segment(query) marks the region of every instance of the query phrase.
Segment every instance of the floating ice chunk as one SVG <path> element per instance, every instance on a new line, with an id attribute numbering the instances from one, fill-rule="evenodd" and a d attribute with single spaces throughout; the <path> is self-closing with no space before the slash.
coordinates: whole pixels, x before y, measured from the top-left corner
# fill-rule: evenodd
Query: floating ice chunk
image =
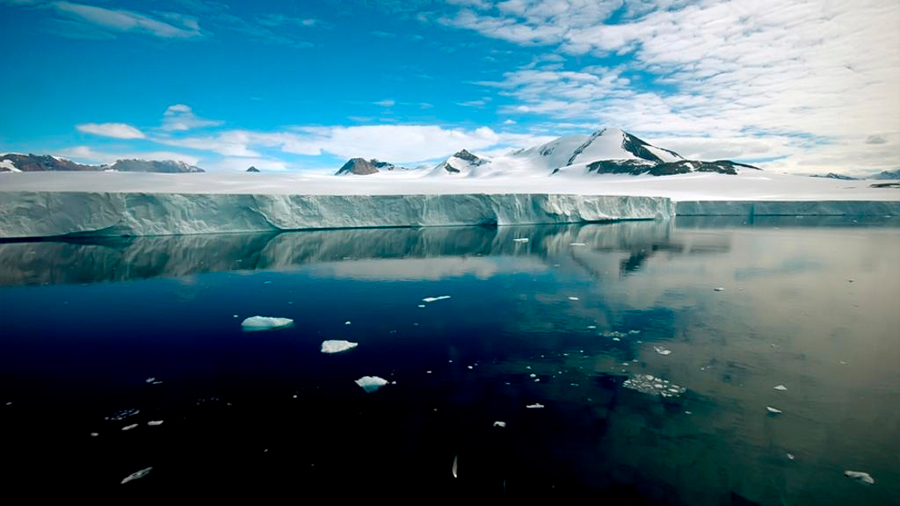
<path id="1" fill-rule="evenodd" d="M 427 307 L 423 304 L 421 304 L 417 306 L 419 307 L 417 308 L 423 308 Z"/>
<path id="2" fill-rule="evenodd" d="M 786 457 L 790 460 L 795 460 L 795 456 L 794 455 L 790 453 L 786 453 Z"/>
<path id="3" fill-rule="evenodd" d="M 671 350 L 669 350 L 663 347 L 658 346 L 654 346 L 654 350 L 659 354 L 665 356 L 666 356 L 672 353 Z"/>
<path id="4" fill-rule="evenodd" d="M 513 242 L 521 243 L 525 243 L 529 242 L 529 239 L 527 238 L 515 238 L 514 237 Z"/>
<path id="5" fill-rule="evenodd" d="M 529 375 L 532 378 L 534 378 L 538 376 L 534 373 L 533 373 Z"/>
<path id="6" fill-rule="evenodd" d="M 502 421 L 495 421 L 493 424 L 494 427 L 499 427 L 503 428 L 506 427 L 506 422 Z"/>
<path id="7" fill-rule="evenodd" d="M 458 455 L 456 455 L 455 457 L 454 455 L 454 460 L 452 466 L 451 471 L 454 478 L 457 478 L 458 474 Z"/>
<path id="8" fill-rule="evenodd" d="M 470 365 L 466 367 L 468 368 L 466 369 L 472 370 L 474 369 L 472 365 Z"/>
<path id="9" fill-rule="evenodd" d="M 766 407 L 768 413 L 775 414 L 781 414 L 784 412 L 783 411 L 773 407 L 769 406 Z"/>
<path id="10" fill-rule="evenodd" d="M 156 421 L 148 421 L 147 424 L 149 426 L 158 426 L 163 424 L 163 420 L 158 420 Z"/>
<path id="11" fill-rule="evenodd" d="M 597 328 L 596 325 L 591 325 L 587 326 L 587 329 L 595 329 Z"/>
<path id="12" fill-rule="evenodd" d="M 724 287 L 718 287 L 714 288 L 714 291 L 720 292 L 725 290 Z"/>
<path id="13" fill-rule="evenodd" d="M 534 403 L 536 404 L 526 405 L 527 410 L 528 409 L 541 409 L 545 407 L 545 406 L 539 403 Z"/>
<path id="14" fill-rule="evenodd" d="M 621 339 L 617 337 L 613 337 L 612 340 L 617 342 L 621 341 Z"/>
<path id="15" fill-rule="evenodd" d="M 116 413 L 109 417 L 105 417 L 106 420 L 115 421 L 120 421 L 128 417 L 136 415 L 141 411 L 135 408 L 136 409 L 130 409 L 122 410 Z"/>
<path id="16" fill-rule="evenodd" d="M 240 316 L 237 314 L 233 314 L 233 318 L 237 318 Z"/>
<path id="17" fill-rule="evenodd" d="M 129 482 L 135 480 L 145 477 L 153 468 L 149 466 L 148 468 L 140 470 L 129 475 L 121 481 L 121 485 Z"/>
<path id="18" fill-rule="evenodd" d="M 629 330 L 627 334 L 636 335 L 641 333 L 641 330 Z"/>
<path id="19" fill-rule="evenodd" d="M 346 341 L 347 340 L 327 340 L 322 343 L 321 348 L 321 352 L 328 354 L 338 353 L 352 349 L 358 346 L 358 343 Z"/>
<path id="20" fill-rule="evenodd" d="M 573 301 L 578 301 L 579 299 L 578 297 L 570 296 L 569 295 L 568 300 Z"/>
<path id="21" fill-rule="evenodd" d="M 787 389 L 788 388 L 781 384 L 775 386 L 774 389 L 780 391 L 786 391 Z"/>
<path id="22" fill-rule="evenodd" d="M 345 325 L 351 325 L 351 321 L 345 321 Z"/>
<path id="23" fill-rule="evenodd" d="M 91 438 L 92 437 L 95 437 L 99 436 L 99 433 L 94 432 L 90 433 Z"/>
<path id="24" fill-rule="evenodd" d="M 155 377 L 150 377 L 146 379 L 145 382 L 149 384 L 150 383 L 152 383 L 157 380 L 156 379 Z"/>
<path id="25" fill-rule="evenodd" d="M 423 302 L 429 303 L 442 300 L 449 299 L 452 297 L 448 295 L 441 295 L 443 296 L 430 297 L 422 298 Z"/>
<path id="26" fill-rule="evenodd" d="M 869 485 L 873 485 L 875 482 L 871 475 L 869 473 L 849 470 L 845 470 L 844 474 L 845 476 L 856 480 L 862 483 Z"/>
<path id="27" fill-rule="evenodd" d="M 584 246 L 587 244 L 578 242 L 574 242 L 569 244 L 571 245 L 569 246 Z"/>
<path id="28" fill-rule="evenodd" d="M 377 376 L 364 376 L 354 382 L 364 389 L 367 393 L 371 393 L 376 391 L 380 388 L 388 383 L 387 380 Z"/>
<path id="29" fill-rule="evenodd" d="M 132 425 L 128 425 L 121 428 L 122 431 L 125 431 L 133 429 L 139 426 L 137 425 L 139 424 L 130 424 Z"/>
<path id="30" fill-rule="evenodd" d="M 427 370 L 426 373 L 427 374 L 431 374 L 432 372 L 431 370 Z"/>
<path id="31" fill-rule="evenodd" d="M 163 383 L 163 381 L 154 381 L 153 380 L 152 385 L 158 385 Z"/>
<path id="32" fill-rule="evenodd" d="M 623 382 L 623 387 L 638 391 L 639 392 L 651 395 L 659 395 L 662 397 L 674 397 L 679 396 L 686 392 L 686 388 L 676 385 L 667 380 L 649 375 L 637 374 Z"/>
<path id="33" fill-rule="evenodd" d="M 244 319 L 241 325 L 244 331 L 263 331 L 284 328 L 292 326 L 294 322 L 293 319 L 277 317 L 254 316 Z"/>

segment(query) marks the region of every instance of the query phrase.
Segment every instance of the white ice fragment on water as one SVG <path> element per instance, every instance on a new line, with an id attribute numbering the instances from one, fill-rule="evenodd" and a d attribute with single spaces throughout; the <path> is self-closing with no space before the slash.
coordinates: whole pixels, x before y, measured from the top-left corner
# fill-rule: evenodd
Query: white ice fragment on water
<path id="1" fill-rule="evenodd" d="M 240 316 L 237 314 L 233 314 L 233 318 L 237 318 Z"/>
<path id="2" fill-rule="evenodd" d="M 570 296 L 569 295 L 568 300 L 573 301 L 578 301 L 579 299 L 578 297 Z"/>
<path id="3" fill-rule="evenodd" d="M 784 412 L 783 411 L 773 407 L 769 406 L 766 407 L 768 413 L 775 414 L 781 414 Z"/>
<path id="4" fill-rule="evenodd" d="M 145 382 L 149 384 L 150 383 L 152 383 L 157 380 L 156 379 L 155 377 L 150 377 L 146 379 Z"/>
<path id="5" fill-rule="evenodd" d="M 869 473 L 849 470 L 845 470 L 844 474 L 845 476 L 856 480 L 862 483 L 869 485 L 873 485 L 875 482 L 871 475 Z"/>
<path id="6" fill-rule="evenodd" d="M 790 460 L 795 460 L 795 456 L 794 455 L 790 453 L 786 453 L 786 457 Z"/>
<path id="7" fill-rule="evenodd" d="M 163 383 L 163 381 L 154 381 L 153 380 L 152 385 L 158 385 Z"/>
<path id="8" fill-rule="evenodd" d="M 458 476 L 458 455 L 457 455 L 453 457 L 455 458 L 454 459 L 451 470 L 453 478 L 457 478 Z"/>
<path id="9" fill-rule="evenodd" d="M 427 307 L 423 304 L 421 304 L 417 306 L 419 307 L 417 308 L 423 308 Z"/>
<path id="10" fill-rule="evenodd" d="M 321 348 L 321 352 L 328 354 L 338 353 L 352 349 L 358 346 L 358 343 L 346 341 L 347 340 L 327 340 L 322 343 Z"/>
<path id="11" fill-rule="evenodd" d="M 99 433 L 94 432 L 90 433 L 91 438 L 92 437 L 95 437 L 99 436 Z"/>
<path id="12" fill-rule="evenodd" d="M 129 475 L 121 481 L 121 485 L 129 482 L 135 480 L 145 477 L 153 468 L 149 466 L 148 468 L 140 470 Z"/>
<path id="13" fill-rule="evenodd" d="M 431 297 L 427 297 L 422 299 L 423 302 L 429 303 L 442 300 L 449 299 L 452 297 L 448 295 L 443 295 L 441 296 Z"/>
<path id="14" fill-rule="evenodd" d="M 284 328 L 292 326 L 294 322 L 291 318 L 256 316 L 245 318 L 241 324 L 244 331 L 263 331 Z"/>
<path id="15" fill-rule="evenodd" d="M 630 330 L 629 329 L 628 334 L 636 335 L 641 333 L 641 330 Z"/>
<path id="16" fill-rule="evenodd" d="M 787 389 L 788 388 L 781 384 L 775 386 L 774 389 L 780 391 L 786 391 Z"/>
<path id="17" fill-rule="evenodd" d="M 515 238 L 514 237 L 513 242 L 522 243 L 526 243 L 530 240 L 527 238 Z"/>
<path id="18" fill-rule="evenodd" d="M 473 366 L 471 365 L 470 365 L 466 367 L 468 368 L 466 369 L 473 370 Z"/>
<path id="19" fill-rule="evenodd" d="M 714 291 L 720 292 L 725 290 L 724 287 L 718 287 L 714 288 Z"/>
<path id="20" fill-rule="evenodd" d="M 345 325 L 351 325 L 351 321 L 345 321 Z"/>
<path id="21" fill-rule="evenodd" d="M 139 424 L 130 424 L 132 425 L 128 425 L 121 428 L 122 431 L 125 431 L 133 429 L 139 426 L 137 425 Z"/>
<path id="22" fill-rule="evenodd" d="M 431 370 L 427 370 L 426 373 L 427 374 L 431 374 L 432 372 Z"/>
<path id="23" fill-rule="evenodd" d="M 158 426 L 163 424 L 163 420 L 158 420 L 156 421 L 148 421 L 147 424 L 149 426 Z"/>
<path id="24" fill-rule="evenodd" d="M 541 409 L 545 407 L 545 406 L 539 403 L 534 403 L 536 404 L 526 405 L 527 410 L 528 409 Z"/>
<path id="25" fill-rule="evenodd" d="M 494 427 L 499 427 L 503 428 L 506 427 L 506 422 L 502 421 L 495 421 L 493 424 Z"/>
<path id="26" fill-rule="evenodd" d="M 388 383 L 387 380 L 377 376 L 364 376 L 354 382 L 364 389 L 368 393 L 374 392 L 380 388 Z"/>
<path id="27" fill-rule="evenodd" d="M 571 245 L 569 246 L 584 246 L 587 244 L 578 242 L 574 242 L 569 244 Z"/>
<path id="28" fill-rule="evenodd" d="M 612 340 L 617 342 L 621 341 L 621 339 L 617 337 L 613 337 Z"/>
<path id="29" fill-rule="evenodd" d="M 669 350 L 663 347 L 658 346 L 654 346 L 654 350 L 659 354 L 665 356 L 666 356 L 672 353 L 671 350 Z"/>
<path id="30" fill-rule="evenodd" d="M 533 373 L 531 374 L 530 375 L 531 378 L 535 378 L 538 376 L 534 373 Z"/>
<path id="31" fill-rule="evenodd" d="M 623 387 L 647 394 L 652 395 L 659 395 L 666 398 L 679 396 L 686 392 L 686 388 L 674 384 L 667 380 L 650 375 L 637 374 L 623 382 Z"/>
<path id="32" fill-rule="evenodd" d="M 692 412 L 690 411 L 684 411 L 684 414 L 688 415 L 692 415 Z"/>
<path id="33" fill-rule="evenodd" d="M 595 329 L 597 328 L 596 325 L 591 325 L 587 326 L 587 329 Z"/>

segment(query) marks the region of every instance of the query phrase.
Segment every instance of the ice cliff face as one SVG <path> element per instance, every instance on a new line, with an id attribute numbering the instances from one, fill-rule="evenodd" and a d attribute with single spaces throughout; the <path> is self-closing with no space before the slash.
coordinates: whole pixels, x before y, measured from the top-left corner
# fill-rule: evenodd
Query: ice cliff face
<path id="1" fill-rule="evenodd" d="M 131 236 L 247 232 L 333 228 L 443 226 L 454 225 L 491 225 L 568 223 L 642 219 L 665 219 L 674 216 L 674 204 L 667 198 L 642 197 L 533 194 L 376 195 L 372 196 L 137 193 L 4 192 L 0 201 L 0 238 L 17 238 L 63 236 Z"/>

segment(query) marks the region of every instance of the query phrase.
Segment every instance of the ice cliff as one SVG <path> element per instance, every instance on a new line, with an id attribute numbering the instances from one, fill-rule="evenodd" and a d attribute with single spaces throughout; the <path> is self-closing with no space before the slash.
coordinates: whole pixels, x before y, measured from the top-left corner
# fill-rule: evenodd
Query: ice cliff
<path id="1" fill-rule="evenodd" d="M 669 199 L 660 197 L 533 194 L 346 195 L 224 194 L 145 193 L 115 192 L 45 192 L 11 191 L 2 193 L 0 200 L 0 239 L 63 236 L 135 236 L 249 232 L 334 228 L 539 224 L 588 222 L 645 219 L 666 219 L 674 216 L 674 204 Z"/>

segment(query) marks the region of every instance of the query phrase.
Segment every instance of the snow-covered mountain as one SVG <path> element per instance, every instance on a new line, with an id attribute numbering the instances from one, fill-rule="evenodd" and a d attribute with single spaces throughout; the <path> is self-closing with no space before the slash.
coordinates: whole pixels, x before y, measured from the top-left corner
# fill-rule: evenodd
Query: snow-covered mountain
<path id="1" fill-rule="evenodd" d="M 57 171 L 99 171 L 132 172 L 190 173 L 199 172 L 205 172 L 201 168 L 187 164 L 181 161 L 169 160 L 160 161 L 131 159 L 119 160 L 112 164 L 94 165 L 80 164 L 67 159 L 48 155 L 22 154 L 9 153 L 0 156 L 0 172 L 34 172 Z"/>
<path id="2" fill-rule="evenodd" d="M 368 175 L 377 173 L 383 171 L 392 171 L 396 169 L 409 170 L 405 168 L 386 162 L 380 161 L 376 159 L 366 160 L 362 158 L 352 158 L 341 167 L 334 175 Z"/>
<path id="3" fill-rule="evenodd" d="M 589 135 L 564 136 L 542 145 L 513 152 L 507 155 L 490 158 L 475 155 L 465 150 L 455 154 L 434 168 L 429 175 L 444 175 L 463 177 L 483 177 L 539 175 L 632 174 L 667 175 L 691 172 L 716 172 L 735 175 L 740 168 L 758 169 L 752 166 L 723 160 L 712 162 L 686 160 L 676 152 L 655 146 L 618 128 L 606 128 Z"/>

